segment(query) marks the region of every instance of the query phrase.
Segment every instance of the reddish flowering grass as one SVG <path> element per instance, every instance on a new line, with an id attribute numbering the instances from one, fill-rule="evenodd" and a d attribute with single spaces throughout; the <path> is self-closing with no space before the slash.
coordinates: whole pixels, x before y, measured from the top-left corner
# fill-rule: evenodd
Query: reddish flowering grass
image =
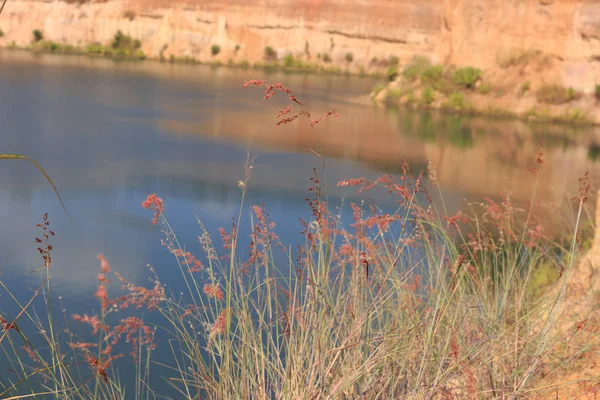
<path id="1" fill-rule="evenodd" d="M 227 309 L 223 309 L 217 318 L 213 326 L 211 334 L 214 336 L 215 335 L 224 333 L 226 327 L 226 323 L 229 312 L 230 313 L 229 309 L 225 308 Z"/>
<path id="2" fill-rule="evenodd" d="M 78 315 L 79 314 L 74 314 L 72 318 L 76 321 L 82 322 L 87 324 L 91 326 L 93 330 L 94 335 L 98 333 L 101 327 L 101 324 L 99 319 L 98 316 L 94 316 L 90 317 L 86 314 L 82 316 Z"/>
<path id="3" fill-rule="evenodd" d="M 218 284 L 205 284 L 203 288 L 203 292 L 210 298 L 214 298 L 220 301 L 224 299 L 224 295 L 222 290 L 221 289 Z"/>
<path id="4" fill-rule="evenodd" d="M 142 204 L 143 209 L 149 209 L 154 211 L 154 216 L 152 222 L 153 224 L 157 224 L 159 218 L 165 210 L 164 205 L 162 199 L 155 194 L 150 194 Z"/>
<path id="5" fill-rule="evenodd" d="M 106 318 L 109 314 L 125 308 L 132 307 L 138 308 L 145 307 L 149 310 L 154 310 L 158 308 L 158 304 L 165 299 L 163 287 L 157 281 L 153 289 L 148 289 L 130 284 L 121 275 L 117 274 L 118 278 L 123 282 L 123 290 L 127 291 L 127 294 L 116 299 L 109 298 L 107 288 L 110 282 L 106 275 L 110 273 L 112 269 L 107 259 L 101 253 L 96 257 L 100 262 L 100 272 L 98 276 L 99 285 L 95 295 L 101 304 L 101 314 L 93 316 L 74 314 L 73 320 L 89 325 L 92 329 L 92 335 L 100 335 L 100 343 L 82 342 L 83 341 L 69 343 L 72 348 L 81 352 L 95 375 L 99 376 L 108 383 L 108 368 L 114 360 L 123 357 L 121 353 L 113 353 L 113 349 L 123 338 L 132 348 L 130 353 L 133 360 L 137 363 L 138 352 L 143 345 L 147 350 L 153 350 L 156 345 L 154 341 L 154 330 L 147 326 L 140 318 L 133 316 L 123 318 L 114 324 L 107 323 Z M 91 354 L 89 349 L 98 348 L 100 358 Z"/>
<path id="6" fill-rule="evenodd" d="M 48 269 L 52 263 L 51 254 L 53 247 L 49 242 L 49 237 L 56 235 L 53 231 L 49 229 L 50 223 L 48 213 L 44 213 L 42 224 L 41 223 L 36 226 L 42 229 L 42 238 L 36 238 L 35 240 L 36 244 L 41 244 L 42 246 L 37 249 L 42 256 L 43 262 L 43 266 Z"/>
<path id="7" fill-rule="evenodd" d="M 201 272 L 204 267 L 201 262 L 197 259 L 189 252 L 184 252 L 180 249 L 173 249 L 172 252 L 176 257 L 183 259 L 183 261 L 188 267 L 189 272 Z"/>
<path id="8" fill-rule="evenodd" d="M 277 121 L 275 125 L 276 126 L 284 125 L 292 122 L 302 116 L 306 117 L 311 127 L 317 124 L 324 119 L 332 115 L 338 118 L 337 111 L 334 109 L 315 119 L 311 119 L 311 113 L 304 109 L 293 115 L 288 117 L 280 118 L 290 113 L 294 104 L 290 104 L 278 112 L 275 118 Z M 276 83 L 272 84 L 265 80 L 255 80 L 253 79 L 246 82 L 243 86 L 245 88 L 252 86 L 266 86 L 264 93 L 264 100 L 267 100 L 273 97 L 278 91 L 286 95 L 288 99 L 297 105 L 304 107 L 304 104 L 295 96 L 291 90 L 280 83 Z"/>

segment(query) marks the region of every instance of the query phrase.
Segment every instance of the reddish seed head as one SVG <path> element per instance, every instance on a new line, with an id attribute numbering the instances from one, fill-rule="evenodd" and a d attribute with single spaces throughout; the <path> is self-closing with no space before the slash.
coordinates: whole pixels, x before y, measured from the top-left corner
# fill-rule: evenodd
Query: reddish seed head
<path id="1" fill-rule="evenodd" d="M 110 266 L 108 262 L 102 254 L 98 254 L 97 257 L 101 264 L 101 273 L 104 274 L 111 272 L 111 270 Z"/>
<path id="2" fill-rule="evenodd" d="M 217 318 L 213 326 L 213 330 L 212 334 L 220 334 L 224 332 L 226 327 L 226 320 L 228 312 L 229 312 L 228 309 L 224 309 Z"/>
<path id="3" fill-rule="evenodd" d="M 215 298 L 220 301 L 224 299 L 224 295 L 222 291 L 218 285 L 216 284 L 205 284 L 203 288 L 204 293 L 210 298 Z"/>
<path id="4" fill-rule="evenodd" d="M 149 209 L 154 211 L 154 216 L 152 221 L 153 225 L 157 223 L 160 216 L 164 211 L 165 208 L 162 199 L 155 194 L 150 194 L 142 204 L 143 209 Z"/>

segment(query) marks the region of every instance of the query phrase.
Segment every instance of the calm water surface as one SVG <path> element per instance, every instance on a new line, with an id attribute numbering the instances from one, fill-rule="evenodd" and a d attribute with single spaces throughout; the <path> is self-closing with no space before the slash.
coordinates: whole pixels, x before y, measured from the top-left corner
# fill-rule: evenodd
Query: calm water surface
<path id="1" fill-rule="evenodd" d="M 166 202 L 168 218 L 187 249 L 199 251 L 196 214 L 214 235 L 220 226 L 230 226 L 232 216 L 237 215 L 241 195 L 237 182 L 243 178 L 247 143 L 251 143 L 251 153 L 257 156 L 246 207 L 265 202 L 283 242 L 295 246 L 300 238 L 299 217 L 311 218 L 305 199 L 313 166 L 320 166 L 320 162 L 309 149 L 325 154 L 329 182 L 360 176 L 374 177 L 382 173 L 399 171 L 403 159 L 416 171 L 426 168 L 429 159 L 436 168 L 450 210 L 461 208 L 465 198 L 495 197 L 508 189 L 521 200 L 531 195 L 532 180 L 528 172 L 540 143 L 546 148 L 546 166 L 540 178 L 540 199 L 552 200 L 577 189 L 577 179 L 588 169 L 595 180 L 600 176 L 600 134 L 599 130 L 539 125 L 412 112 L 394 112 L 373 107 L 364 96 L 376 81 L 354 77 L 269 74 L 265 78 L 287 84 L 315 115 L 336 108 L 341 118 L 324 120 L 313 133 L 306 125 L 297 123 L 274 129 L 274 115 L 286 103 L 276 99 L 263 103 L 260 89 L 241 89 L 245 80 L 264 77 L 265 72 L 153 63 L 118 63 L 74 57 L 33 56 L 14 52 L 0 53 L 0 120 L 2 153 L 21 153 L 37 159 L 55 180 L 74 222 L 70 224 L 51 189 L 39 172 L 26 162 L 3 162 L 0 171 L 0 257 L 3 261 L 1 279 L 12 287 L 20 300 L 26 300 L 40 277 L 32 271 L 42 264 L 33 239 L 41 234 L 36 226 L 47 211 L 55 233 L 53 291 L 62 297 L 67 314 L 93 311 L 98 305 L 93 296 L 99 264 L 94 257 L 101 252 L 128 279 L 143 285 L 148 275 L 146 264 L 152 264 L 173 293 L 184 290 L 174 260 L 160 244 L 161 233 L 140 205 L 148 194 L 155 192 Z M 331 187 L 331 197 L 336 204 L 355 199 L 354 191 Z M 14 305 L 5 294 L 0 297 L 0 315 L 14 313 Z M 374 199 L 386 206 L 394 202 L 383 196 Z"/>

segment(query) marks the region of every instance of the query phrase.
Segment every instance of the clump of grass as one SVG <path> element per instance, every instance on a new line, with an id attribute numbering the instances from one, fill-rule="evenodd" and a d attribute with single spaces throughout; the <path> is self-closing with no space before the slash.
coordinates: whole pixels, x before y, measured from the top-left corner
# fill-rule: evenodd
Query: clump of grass
<path id="1" fill-rule="evenodd" d="M 462 93 L 458 92 L 454 92 L 449 96 L 447 105 L 451 108 L 458 110 L 460 110 L 464 109 L 465 105 L 465 101 L 464 96 Z"/>
<path id="2" fill-rule="evenodd" d="M 576 91 L 572 88 L 567 88 L 557 84 L 542 85 L 536 92 L 536 98 L 539 103 L 550 104 L 564 104 L 579 99 L 582 95 Z"/>
<path id="3" fill-rule="evenodd" d="M 595 94 L 596 99 L 600 100 L 600 84 L 596 84 L 595 87 L 594 92 L 594 96 Z"/>
<path id="4" fill-rule="evenodd" d="M 322 56 L 322 61 L 326 63 L 331 63 L 332 60 L 330 55 L 327 53 L 323 53 Z"/>
<path id="5" fill-rule="evenodd" d="M 43 41 L 44 36 L 41 30 L 37 29 L 35 29 L 32 33 L 34 43 L 35 42 L 40 42 L 42 39 Z"/>
<path id="6" fill-rule="evenodd" d="M 457 69 L 454 74 L 454 84 L 470 89 L 474 87 L 476 82 L 481 76 L 481 70 L 470 66 Z"/>
<path id="7" fill-rule="evenodd" d="M 51 41 L 42 41 L 35 44 L 34 50 L 40 52 L 44 52 L 60 54 L 80 54 L 84 52 L 81 48 L 71 45 L 66 44 L 62 44 Z"/>
<path id="8" fill-rule="evenodd" d="M 215 44 L 211 46 L 211 55 L 214 56 L 218 55 L 220 53 L 221 49 L 221 47 L 219 45 Z"/>
<path id="9" fill-rule="evenodd" d="M 4 32 L 1 28 L 0 31 L 0 38 L 4 37 Z"/>
<path id="10" fill-rule="evenodd" d="M 354 59 L 353 57 L 353 53 L 349 52 L 348 51 L 345 55 L 345 58 L 346 62 L 351 63 L 352 63 Z"/>
<path id="11" fill-rule="evenodd" d="M 531 85 L 529 81 L 527 81 L 523 83 L 520 88 L 520 93 L 523 94 L 529 91 L 531 87 Z"/>
<path id="12" fill-rule="evenodd" d="M 287 54 L 284 58 L 284 67 L 289 68 L 290 68 L 294 67 L 295 63 L 294 56 L 291 54 Z"/>
<path id="13" fill-rule="evenodd" d="M 479 88 L 479 92 L 484 95 L 490 93 L 491 91 L 491 86 L 487 83 L 485 82 L 481 84 Z"/>
<path id="14" fill-rule="evenodd" d="M 100 43 L 93 43 L 88 45 L 85 50 L 88 55 L 98 55 L 110 57 L 114 57 L 134 59 L 142 60 L 147 58 L 141 48 L 141 43 L 140 41 L 122 33 L 119 29 L 115 34 L 110 45 L 104 45 Z M 171 56 L 172 61 L 175 56 Z"/>
<path id="15" fill-rule="evenodd" d="M 396 67 L 389 67 L 386 72 L 386 75 L 388 79 L 388 81 L 394 81 L 398 75 L 398 71 Z"/>

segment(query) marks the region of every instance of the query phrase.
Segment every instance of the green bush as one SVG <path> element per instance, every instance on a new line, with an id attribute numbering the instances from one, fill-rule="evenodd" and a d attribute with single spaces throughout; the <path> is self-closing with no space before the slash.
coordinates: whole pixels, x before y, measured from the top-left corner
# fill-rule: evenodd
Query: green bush
<path id="1" fill-rule="evenodd" d="M 266 46 L 264 52 L 264 58 L 271 61 L 277 59 L 277 52 L 270 46 Z"/>
<path id="2" fill-rule="evenodd" d="M 572 88 L 566 88 L 560 85 L 554 84 L 549 85 L 545 85 L 539 88 L 536 92 L 536 98 L 539 103 L 552 104 L 562 104 L 567 103 L 580 98 L 581 94 L 577 92 Z"/>
<path id="3" fill-rule="evenodd" d="M 141 43 L 139 40 L 131 38 L 129 35 L 124 35 L 119 29 L 114 36 L 111 45 L 112 48 L 117 51 L 118 54 L 123 55 L 128 54 L 132 54 L 133 52 L 141 47 Z"/>
<path id="4" fill-rule="evenodd" d="M 91 43 L 93 44 L 89 44 L 86 48 L 86 53 L 91 54 L 104 55 L 106 52 L 106 48 L 102 44 L 96 43 Z"/>
<path id="5" fill-rule="evenodd" d="M 422 98 L 424 103 L 428 105 L 432 103 L 434 100 L 435 93 L 433 89 L 431 87 L 427 87 L 423 90 L 422 94 Z"/>
<path id="6" fill-rule="evenodd" d="M 424 71 L 431 67 L 430 60 L 422 56 L 418 56 L 413 59 L 413 62 L 406 67 L 403 72 L 403 76 L 408 80 L 413 81 L 421 76 Z"/>
<path id="7" fill-rule="evenodd" d="M 324 53 L 322 56 L 322 58 L 323 62 L 328 63 L 330 63 L 332 60 L 329 54 L 328 53 Z"/>
<path id="8" fill-rule="evenodd" d="M 595 92 L 594 92 L 596 99 L 600 99 L 600 84 L 596 84 L 595 87 Z"/>
<path id="9" fill-rule="evenodd" d="M 473 88 L 476 82 L 481 76 L 481 70 L 473 67 L 467 66 L 469 67 L 460 68 L 455 71 L 454 76 L 454 84 L 461 86 L 468 88 Z"/>
<path id="10" fill-rule="evenodd" d="M 530 90 L 531 85 L 529 81 L 527 81 L 522 84 L 520 89 L 521 93 L 525 93 Z"/>
<path id="11" fill-rule="evenodd" d="M 395 80 L 398 74 L 398 71 L 396 67 L 389 67 L 386 72 L 386 75 L 389 81 L 391 81 Z"/>
<path id="12" fill-rule="evenodd" d="M 442 78 L 436 81 L 432 82 L 431 83 L 431 87 L 432 85 L 433 89 L 447 96 L 448 96 L 457 89 L 453 82 L 451 77 L 442 76 Z"/>
<path id="13" fill-rule="evenodd" d="M 4 33 L 2 29 L 0 29 L 0 38 L 4 37 Z"/>
<path id="14" fill-rule="evenodd" d="M 42 32 L 39 30 L 37 29 L 32 32 L 33 36 L 34 42 L 39 42 L 44 39 L 42 38 L 44 37 Z"/>
<path id="15" fill-rule="evenodd" d="M 462 93 L 458 92 L 454 92 L 450 95 L 449 99 L 448 104 L 451 108 L 458 109 L 463 109 L 465 105 L 464 95 Z"/>
<path id="16" fill-rule="evenodd" d="M 480 87 L 479 88 L 479 92 L 484 95 L 489 93 L 491 90 L 491 88 L 489 84 L 487 83 L 482 83 Z"/>
<path id="17" fill-rule="evenodd" d="M 211 54 L 214 56 L 218 55 L 220 53 L 221 49 L 221 47 L 219 45 L 215 44 L 211 46 Z"/>
<path id="18" fill-rule="evenodd" d="M 291 54 L 287 54 L 284 58 L 284 65 L 286 68 L 290 68 L 294 67 L 295 64 L 293 55 Z"/>
<path id="19" fill-rule="evenodd" d="M 399 64 L 399 58 L 396 56 L 391 56 L 388 60 L 388 64 L 391 66 L 395 66 Z"/>
<path id="20" fill-rule="evenodd" d="M 424 84 L 432 84 L 438 81 L 442 78 L 443 74 L 443 67 L 440 65 L 434 65 L 425 68 L 421 74 L 421 82 Z"/>
<path id="21" fill-rule="evenodd" d="M 345 54 L 345 59 L 348 63 L 352 63 L 353 61 L 353 53 L 349 52 Z"/>

